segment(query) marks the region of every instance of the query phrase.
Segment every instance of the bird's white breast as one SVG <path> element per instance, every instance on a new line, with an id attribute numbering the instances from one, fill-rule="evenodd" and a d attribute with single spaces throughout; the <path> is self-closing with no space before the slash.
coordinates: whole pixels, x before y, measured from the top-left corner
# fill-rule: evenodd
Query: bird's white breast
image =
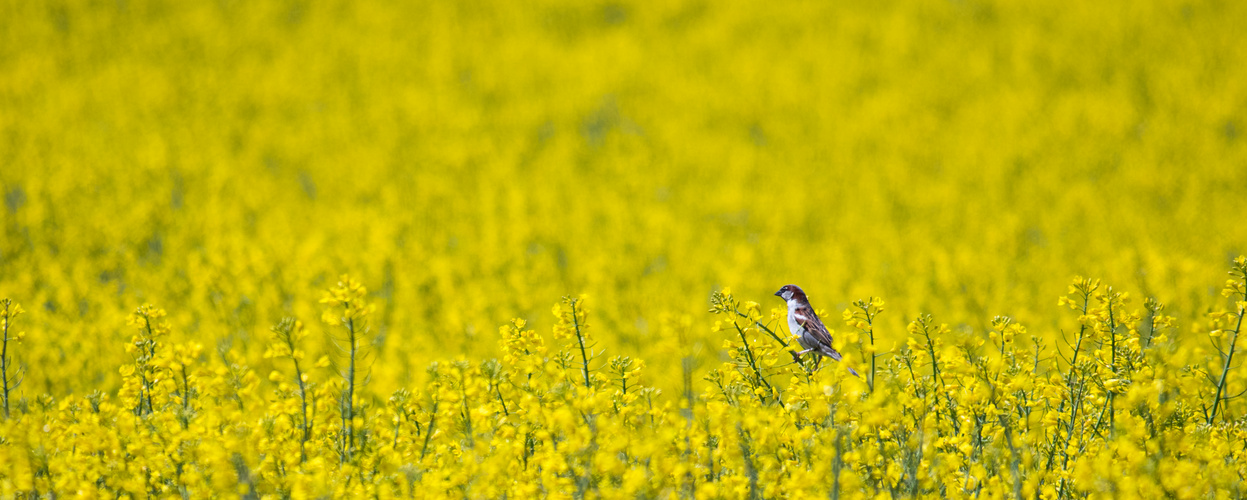
<path id="1" fill-rule="evenodd" d="M 802 336 L 805 329 L 796 321 L 796 310 L 799 306 L 796 300 L 787 300 L 788 311 L 787 318 L 790 331 L 793 335 Z"/>
<path id="2" fill-rule="evenodd" d="M 788 310 L 788 323 L 790 331 L 797 339 L 799 345 L 806 349 L 813 349 L 818 348 L 818 342 L 802 325 L 797 322 L 796 315 L 796 311 L 801 305 L 795 300 L 787 300 Z"/>

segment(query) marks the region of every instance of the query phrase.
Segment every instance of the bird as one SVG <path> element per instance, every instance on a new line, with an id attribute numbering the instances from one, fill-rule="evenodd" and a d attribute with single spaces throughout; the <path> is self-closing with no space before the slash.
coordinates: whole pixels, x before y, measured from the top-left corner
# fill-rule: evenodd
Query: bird
<path id="1" fill-rule="evenodd" d="M 790 331 L 797 337 L 797 341 L 804 350 L 797 352 L 791 352 L 794 362 L 799 360 L 802 355 L 812 352 L 818 355 L 838 361 L 842 359 L 841 354 L 832 347 L 832 338 L 828 330 L 821 321 L 810 304 L 804 291 L 797 285 L 790 284 L 784 286 L 773 294 L 786 301 L 788 309 L 788 323 Z M 852 367 L 846 367 L 853 376 L 860 376 Z"/>

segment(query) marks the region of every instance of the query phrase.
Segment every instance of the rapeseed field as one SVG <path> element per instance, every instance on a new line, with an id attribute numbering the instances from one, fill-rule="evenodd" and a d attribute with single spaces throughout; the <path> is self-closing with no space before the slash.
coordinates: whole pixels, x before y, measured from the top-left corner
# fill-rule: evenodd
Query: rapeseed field
<path id="1" fill-rule="evenodd" d="M 611 1 L 455 2 L 2 0 L 0 4 L 0 395 L 0 498 L 262 497 L 573 498 L 1240 498 L 1247 494 L 1247 382 L 1241 333 L 1247 301 L 1247 50 L 1244 2 L 1188 1 L 641 2 Z M 795 359 L 780 286 L 803 286 L 844 359 Z"/>

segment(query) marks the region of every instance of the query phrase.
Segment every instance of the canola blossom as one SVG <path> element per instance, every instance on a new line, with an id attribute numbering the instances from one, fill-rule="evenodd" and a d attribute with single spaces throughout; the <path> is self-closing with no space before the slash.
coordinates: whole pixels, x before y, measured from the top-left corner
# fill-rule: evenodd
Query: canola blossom
<path id="1" fill-rule="evenodd" d="M 200 2 L 66 0 L 0 4 L 0 498 L 108 497 L 721 498 L 1240 498 L 1247 475 L 1247 339 L 1240 338 L 1247 309 L 1247 141 L 1247 66 L 1241 65 L 1243 2 L 921 2 L 714 4 L 702 2 L 433 2 L 393 5 L 338 1 Z M 793 282 L 805 289 L 843 359 L 800 358 L 775 289 Z"/>

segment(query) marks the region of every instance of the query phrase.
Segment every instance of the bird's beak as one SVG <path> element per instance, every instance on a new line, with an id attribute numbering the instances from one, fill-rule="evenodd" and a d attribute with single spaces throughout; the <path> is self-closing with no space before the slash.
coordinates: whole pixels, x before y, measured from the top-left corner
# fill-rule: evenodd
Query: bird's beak
<path id="1" fill-rule="evenodd" d="M 782 296 L 782 289 L 774 293 L 775 296 Z"/>

